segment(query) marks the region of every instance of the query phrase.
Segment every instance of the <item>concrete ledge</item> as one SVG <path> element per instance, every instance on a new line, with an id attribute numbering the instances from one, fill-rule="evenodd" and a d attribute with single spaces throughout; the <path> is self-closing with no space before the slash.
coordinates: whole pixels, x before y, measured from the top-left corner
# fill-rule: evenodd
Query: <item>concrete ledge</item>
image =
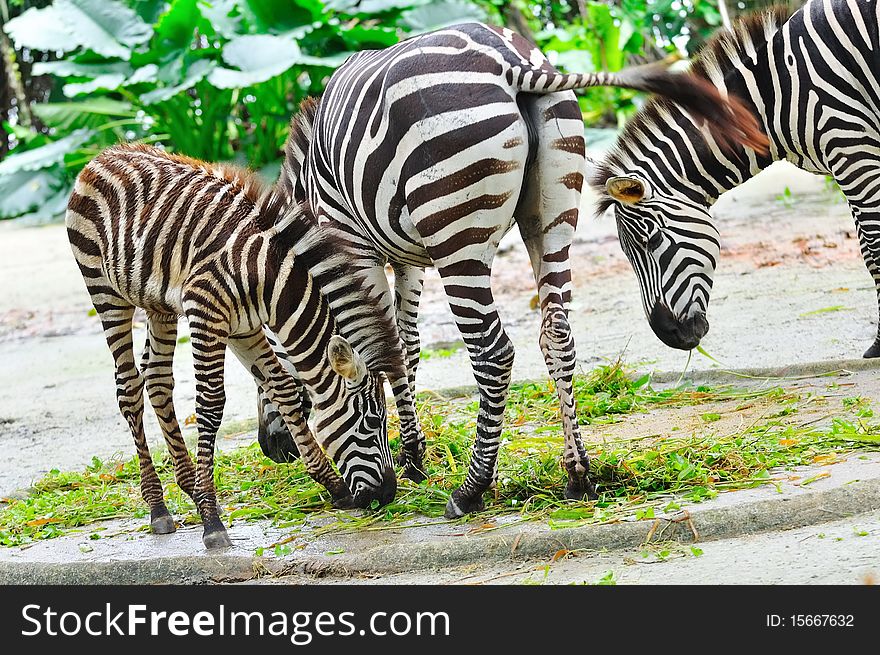
<path id="1" fill-rule="evenodd" d="M 810 491 L 795 487 L 781 493 L 765 488 L 723 494 L 713 501 L 652 520 L 551 530 L 543 523 L 511 525 L 486 534 L 462 535 L 462 525 L 455 526 L 455 538 L 434 531 L 420 535 L 420 540 L 397 538 L 379 545 L 364 547 L 362 534 L 351 545 L 342 536 L 333 541 L 348 546 L 342 554 L 301 553 L 282 558 L 249 556 L 246 552 L 208 553 L 203 550 L 198 529 L 189 529 L 185 549 L 166 556 L 166 545 L 149 534 L 141 536 L 153 551 L 140 559 L 126 554 L 99 561 L 48 561 L 16 560 L 9 549 L 0 554 L 0 584 L 157 584 L 174 583 L 197 584 L 254 580 L 260 577 L 295 573 L 316 576 L 346 577 L 357 574 L 380 574 L 437 570 L 456 566 L 527 560 L 548 560 L 559 550 L 600 551 L 633 550 L 650 541 L 709 541 L 813 525 L 880 509 L 880 477 L 843 481 L 849 474 L 879 470 L 880 457 L 875 457 L 861 469 L 851 468 L 827 488 Z M 236 524 L 231 533 L 244 531 L 244 524 Z"/>

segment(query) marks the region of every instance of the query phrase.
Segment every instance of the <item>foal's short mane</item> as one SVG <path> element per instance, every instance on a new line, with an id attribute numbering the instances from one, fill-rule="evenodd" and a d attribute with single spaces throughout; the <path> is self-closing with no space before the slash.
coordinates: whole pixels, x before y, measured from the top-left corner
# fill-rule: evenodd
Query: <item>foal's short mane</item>
<path id="1" fill-rule="evenodd" d="M 731 30 L 720 30 L 706 43 L 692 62 L 690 73 L 707 81 L 716 76 L 722 77 L 735 69 L 739 59 L 747 57 L 750 49 L 760 51 L 795 12 L 791 5 L 777 5 L 739 18 L 732 23 Z M 650 127 L 664 124 L 671 109 L 675 107 L 675 101 L 659 96 L 654 96 L 645 105 L 626 125 L 616 143 L 637 143 L 639 133 L 650 133 Z M 589 180 L 590 185 L 600 194 L 596 210 L 597 215 L 603 214 L 615 201 L 605 193 L 605 184 L 609 178 L 620 174 L 623 164 L 621 153 L 616 146 L 596 167 Z"/>
<path id="2" fill-rule="evenodd" d="M 164 160 L 187 167 L 203 171 L 207 174 L 230 183 L 234 186 L 235 190 L 243 192 L 246 198 L 256 205 L 267 192 L 268 186 L 261 181 L 255 172 L 230 164 L 214 163 L 183 155 L 171 153 L 152 146 L 140 143 L 122 143 L 109 148 L 104 152 L 122 154 L 127 153 L 140 154 L 157 159 Z"/>

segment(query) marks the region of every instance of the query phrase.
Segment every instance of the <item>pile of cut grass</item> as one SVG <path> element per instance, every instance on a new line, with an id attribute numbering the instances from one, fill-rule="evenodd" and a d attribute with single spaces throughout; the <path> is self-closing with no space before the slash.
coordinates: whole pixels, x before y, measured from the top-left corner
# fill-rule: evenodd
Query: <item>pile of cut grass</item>
<path id="1" fill-rule="evenodd" d="M 783 410 L 731 434 L 706 433 L 636 439 L 588 445 L 600 498 L 595 503 L 563 499 L 565 475 L 560 466 L 562 439 L 555 391 L 547 382 L 514 385 L 508 406 L 508 420 L 500 455 L 498 488 L 488 495 L 486 511 L 479 517 L 484 523 L 502 515 L 548 520 L 552 528 L 653 516 L 656 509 L 671 511 L 682 501 L 696 502 L 716 495 L 721 490 L 738 489 L 771 482 L 769 469 L 823 462 L 856 450 L 880 450 L 880 427 L 866 420 L 863 404 L 847 408 L 826 426 L 789 424 L 784 418 L 793 413 L 797 396 L 777 387 L 758 389 L 689 387 L 655 390 L 647 376 L 634 380 L 619 362 L 578 378 L 575 385 L 580 423 L 603 422 L 656 407 L 676 407 L 723 401 L 748 404 L 762 398 L 783 406 Z M 428 480 L 418 486 L 403 480 L 393 504 L 359 513 L 332 511 L 327 494 L 307 476 L 301 464 L 279 465 L 264 457 L 256 445 L 217 455 L 215 478 L 226 521 L 268 519 L 281 528 L 302 529 L 310 517 L 322 515 L 321 527 L 309 533 L 357 529 L 382 529 L 414 523 L 410 519 L 441 516 L 450 493 L 463 481 L 475 427 L 476 404 L 421 397 L 418 405 L 428 444 L 425 463 Z M 11 500 L 0 512 L 0 546 L 20 546 L 90 525 L 93 539 L 100 536 L 92 524 L 107 519 L 148 516 L 148 509 L 140 497 L 137 459 L 102 462 L 96 458 L 82 473 L 52 471 L 35 485 L 33 494 L 23 500 Z M 159 455 L 156 467 L 166 487 L 166 501 L 171 512 L 188 523 L 199 522 L 191 501 L 175 486 L 169 458 Z M 391 422 L 392 448 L 398 447 L 396 422 Z"/>

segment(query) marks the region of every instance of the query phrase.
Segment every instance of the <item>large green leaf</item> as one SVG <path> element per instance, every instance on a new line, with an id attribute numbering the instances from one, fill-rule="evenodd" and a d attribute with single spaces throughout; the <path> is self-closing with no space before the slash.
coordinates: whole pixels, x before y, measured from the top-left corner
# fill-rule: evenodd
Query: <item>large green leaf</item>
<path id="1" fill-rule="evenodd" d="M 56 0 L 54 4 L 42 9 L 31 9 L 8 23 L 6 29 L 18 47 L 26 47 L 37 50 L 66 52 L 80 48 L 91 50 L 99 55 L 129 60 L 132 48 L 149 40 L 153 34 L 152 29 L 134 10 L 115 0 Z"/>
<path id="2" fill-rule="evenodd" d="M 387 47 L 396 43 L 399 41 L 397 28 L 378 25 L 365 25 L 361 23 L 340 31 L 340 35 L 348 47 L 357 50 L 368 48 L 372 48 L 377 49 Z"/>
<path id="3" fill-rule="evenodd" d="M 460 0 L 438 0 L 422 6 L 403 12 L 401 16 L 400 25 L 409 32 L 421 33 L 464 22 L 481 21 L 486 20 L 486 14 L 481 8 L 474 4 Z"/>
<path id="4" fill-rule="evenodd" d="M 197 4 L 197 0 L 174 0 L 168 10 L 160 18 L 156 26 L 155 32 L 160 39 L 165 49 L 169 47 L 183 49 L 188 48 L 193 42 L 195 30 L 202 17 Z"/>
<path id="5" fill-rule="evenodd" d="M 57 191 L 63 184 L 63 170 L 59 167 L 48 169 L 43 169 L 35 171 L 22 170 L 6 175 L 0 175 L 0 219 L 6 219 L 16 217 L 36 209 L 45 204 L 55 196 Z"/>
<path id="6" fill-rule="evenodd" d="M 216 68 L 216 62 L 206 59 L 196 60 L 189 68 L 183 80 L 178 84 L 157 88 L 140 96 L 140 100 L 143 105 L 147 106 L 170 99 L 180 93 L 191 88 L 211 73 Z"/>
<path id="7" fill-rule="evenodd" d="M 294 65 L 303 61 L 304 57 L 298 45 L 294 40 L 273 35 L 264 34 L 240 36 L 228 42 L 223 50 L 222 57 L 226 63 L 239 69 L 217 68 L 209 75 L 209 82 L 215 86 L 222 89 L 242 88 L 266 81 L 286 71 Z"/>
<path id="8" fill-rule="evenodd" d="M 61 219 L 65 214 L 72 189 L 72 185 L 68 183 L 63 183 L 58 189 L 46 197 L 40 199 L 40 203 L 30 212 L 17 217 L 18 221 L 32 224 L 37 223 L 45 223 Z"/>
<path id="9" fill-rule="evenodd" d="M 162 13 L 166 10 L 167 6 L 166 0 L 127 0 L 127 4 L 132 7 L 145 22 L 152 25 L 156 23 Z"/>
<path id="10" fill-rule="evenodd" d="M 69 135 L 39 148 L 7 156 L 0 164 L 0 175 L 4 176 L 21 171 L 34 171 L 50 167 L 63 162 L 65 156 L 80 147 L 95 135 L 95 131 L 83 128 L 75 131 Z"/>
<path id="11" fill-rule="evenodd" d="M 331 10 L 349 14 L 373 14 L 396 10 L 429 4 L 430 0 L 327 0 L 325 3 L 326 8 Z"/>
<path id="12" fill-rule="evenodd" d="M 17 48 L 27 48 L 40 51 L 55 51 L 68 52 L 76 49 L 81 45 L 81 41 L 69 28 L 62 15 L 55 6 L 51 5 L 42 9 L 31 8 L 9 21 L 3 28 L 14 42 Z"/>
<path id="13" fill-rule="evenodd" d="M 102 75 L 119 74 L 126 76 L 132 74 L 132 68 L 127 62 L 84 63 L 63 59 L 56 61 L 34 63 L 32 70 L 33 75 L 42 75 L 49 74 L 63 78 L 70 77 L 94 79 Z"/>
<path id="14" fill-rule="evenodd" d="M 237 0 L 238 9 L 257 34 L 275 33 L 283 33 L 293 29 L 307 25 L 320 18 L 323 11 L 323 4 L 318 0 Z"/>
<path id="15" fill-rule="evenodd" d="M 55 128 L 60 131 L 66 132 L 84 127 L 89 128 L 98 128 L 112 118 L 131 118 L 135 116 L 135 112 L 129 103 L 115 100 L 105 97 L 98 97 L 80 102 L 40 103 L 32 105 L 33 111 L 45 125 Z"/>
<path id="16" fill-rule="evenodd" d="M 227 39 L 231 39 L 243 33 L 241 25 L 242 23 L 242 17 L 237 14 L 237 0 L 199 0 L 199 6 L 200 12 L 208 21 L 216 33 Z M 236 16 L 231 15 L 235 10 Z"/>

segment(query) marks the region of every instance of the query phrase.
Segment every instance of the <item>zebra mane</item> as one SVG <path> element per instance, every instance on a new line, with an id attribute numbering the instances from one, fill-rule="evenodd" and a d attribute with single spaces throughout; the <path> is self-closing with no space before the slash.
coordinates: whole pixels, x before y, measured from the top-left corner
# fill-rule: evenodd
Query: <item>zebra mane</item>
<path id="1" fill-rule="evenodd" d="M 741 17 L 734 21 L 730 30 L 720 30 L 700 50 L 691 67 L 693 73 L 711 81 L 717 75 L 722 77 L 736 68 L 736 64 L 743 59 L 752 57 L 754 52 L 766 46 L 779 29 L 789 20 L 796 10 L 790 5 L 779 4 Z"/>
<path id="2" fill-rule="evenodd" d="M 290 120 L 289 134 L 284 147 L 284 159 L 279 179 L 277 184 L 284 196 L 287 200 L 304 201 L 301 184 L 297 190 L 300 174 L 313 137 L 313 125 L 319 103 L 318 98 L 308 97 L 300 103 L 299 110 Z M 300 191 L 299 196 L 296 191 Z"/>
<path id="3" fill-rule="evenodd" d="M 776 33 L 789 19 L 796 10 L 790 5 L 776 5 L 767 9 L 738 18 L 733 23 L 730 30 L 720 30 L 703 46 L 692 62 L 690 73 L 711 83 L 716 79 L 723 79 L 726 74 L 736 69 L 737 63 L 742 59 L 753 57 L 754 53 L 765 47 Z M 650 133 L 649 126 L 661 125 L 668 120 L 669 113 L 676 105 L 672 99 L 654 95 L 645 105 L 625 126 L 614 147 L 603 160 L 595 165 L 588 181 L 599 195 L 596 207 L 596 216 L 602 215 L 615 201 L 605 193 L 605 185 L 609 178 L 621 174 L 624 165 L 619 143 L 638 143 L 638 133 Z"/>
<path id="4" fill-rule="evenodd" d="M 348 340 L 362 358 L 369 370 L 383 372 L 391 379 L 405 377 L 405 369 L 396 326 L 371 292 L 371 286 L 365 274 L 365 268 L 360 265 L 350 242 L 342 232 L 327 224 L 319 225 L 314 218 L 308 203 L 292 203 L 274 227 L 281 250 L 286 253 L 292 251 L 296 262 L 305 266 L 330 306 L 339 334 Z"/>
<path id="5" fill-rule="evenodd" d="M 254 171 L 230 164 L 208 162 L 189 156 L 168 152 L 156 147 L 141 143 L 122 143 L 109 147 L 107 152 L 133 153 L 164 160 L 191 168 L 195 170 L 200 170 L 207 174 L 230 183 L 256 206 L 265 199 L 269 190 L 268 186 L 262 182 Z"/>

